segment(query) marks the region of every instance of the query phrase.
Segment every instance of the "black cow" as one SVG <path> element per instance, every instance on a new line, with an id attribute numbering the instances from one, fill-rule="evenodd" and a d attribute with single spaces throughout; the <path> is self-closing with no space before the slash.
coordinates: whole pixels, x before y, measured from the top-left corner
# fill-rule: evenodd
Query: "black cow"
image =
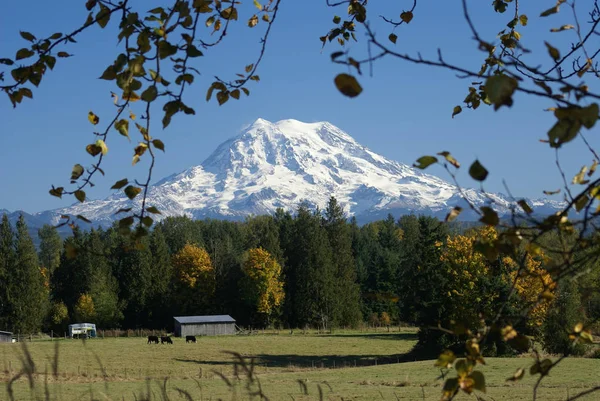
<path id="1" fill-rule="evenodd" d="M 168 344 L 173 344 L 172 339 L 168 336 L 161 336 L 161 344 L 167 343 Z"/>
<path id="2" fill-rule="evenodd" d="M 152 335 L 148 336 L 148 344 L 154 343 L 158 344 L 159 343 L 159 339 L 158 336 L 157 336 Z"/>
<path id="3" fill-rule="evenodd" d="M 188 335 L 187 337 L 186 335 L 186 343 L 193 342 L 191 343 L 196 343 L 196 337 L 192 335 Z"/>

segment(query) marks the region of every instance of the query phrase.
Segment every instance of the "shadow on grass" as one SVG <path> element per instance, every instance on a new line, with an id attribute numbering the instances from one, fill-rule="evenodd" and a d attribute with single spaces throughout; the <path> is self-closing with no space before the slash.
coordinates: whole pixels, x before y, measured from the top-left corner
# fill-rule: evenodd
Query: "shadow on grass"
<path id="1" fill-rule="evenodd" d="M 251 355 L 245 355 L 244 359 L 249 360 L 253 359 L 255 364 L 260 366 L 278 368 L 332 368 L 361 367 L 402 363 L 416 361 L 415 355 L 408 353 L 393 355 L 319 355 L 313 356 L 292 354 L 274 355 L 263 354 Z M 211 361 L 175 358 L 179 362 L 218 366 L 223 366 L 232 365 L 234 361 L 225 360 L 221 361 Z"/>
<path id="2" fill-rule="evenodd" d="M 332 334 L 318 335 L 318 337 L 324 337 L 347 338 L 362 338 L 371 340 L 372 339 L 393 340 L 414 341 L 418 341 L 418 336 L 417 332 L 408 332 L 404 333 L 376 333 L 354 334 Z"/>

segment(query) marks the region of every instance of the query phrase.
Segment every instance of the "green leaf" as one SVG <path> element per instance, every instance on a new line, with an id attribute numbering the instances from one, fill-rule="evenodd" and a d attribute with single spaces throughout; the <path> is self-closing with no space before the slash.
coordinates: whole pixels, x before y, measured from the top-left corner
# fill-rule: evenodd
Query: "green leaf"
<path id="1" fill-rule="evenodd" d="M 130 139 L 129 134 L 128 136 L 129 122 L 127 119 L 122 119 L 118 121 L 117 121 L 114 126 L 117 131 L 122 135 Z"/>
<path id="2" fill-rule="evenodd" d="M 99 117 L 96 115 L 91 111 L 89 111 L 88 115 L 88 119 L 93 125 L 97 125 L 99 122 Z"/>
<path id="3" fill-rule="evenodd" d="M 62 33 L 58 32 L 50 36 L 50 39 L 53 40 L 60 39 L 63 35 Z"/>
<path id="4" fill-rule="evenodd" d="M 120 227 L 128 227 L 134 224 L 134 220 L 133 216 L 129 216 L 119 220 L 119 223 L 118 223 Z"/>
<path id="5" fill-rule="evenodd" d="M 110 20 L 111 15 L 110 10 L 110 9 L 102 4 L 100 4 L 100 11 L 97 13 L 96 18 L 98 25 L 102 28 L 106 27 Z"/>
<path id="6" fill-rule="evenodd" d="M 585 195 L 579 197 L 576 201 L 575 204 L 575 208 L 577 212 L 578 212 L 585 208 L 587 205 L 589 201 L 589 198 L 587 194 L 583 194 Z"/>
<path id="7" fill-rule="evenodd" d="M 128 185 L 125 189 L 124 191 L 127 197 L 131 200 L 135 198 L 142 190 L 141 188 L 130 185 Z"/>
<path id="8" fill-rule="evenodd" d="M 123 208 L 118 210 L 116 210 L 118 211 L 113 214 L 116 215 L 122 213 L 127 213 L 131 211 L 133 209 L 131 208 Z"/>
<path id="9" fill-rule="evenodd" d="M 218 101 L 219 105 L 222 105 L 228 101 L 229 97 L 229 96 L 228 92 L 224 91 L 222 91 L 217 93 L 216 97 Z"/>
<path id="10" fill-rule="evenodd" d="M 581 127 L 581 123 L 578 121 L 571 121 L 564 119 L 557 122 L 550 130 L 548 134 L 550 145 L 557 148 L 563 144 L 572 140 L 576 137 Z"/>
<path id="11" fill-rule="evenodd" d="M 20 36 L 24 39 L 31 42 L 35 41 L 35 39 L 36 39 L 34 35 L 28 32 L 22 31 L 20 31 Z"/>
<path id="12" fill-rule="evenodd" d="M 103 73 L 99 78 L 100 79 L 109 80 L 113 80 L 117 78 L 117 74 L 113 65 L 107 67 Z"/>
<path id="13" fill-rule="evenodd" d="M 486 206 L 483 206 L 479 209 L 482 211 L 483 215 L 479 220 L 481 222 L 490 226 L 497 226 L 499 223 L 499 218 L 496 212 L 490 207 Z"/>
<path id="14" fill-rule="evenodd" d="M 469 171 L 469 175 L 474 179 L 478 181 L 483 181 L 487 178 L 488 174 L 488 170 L 477 160 L 470 166 Z"/>
<path id="15" fill-rule="evenodd" d="M 445 222 L 450 222 L 456 219 L 462 211 L 462 208 L 458 206 L 455 206 L 448 214 L 445 219 Z"/>
<path id="16" fill-rule="evenodd" d="M 168 42 L 164 40 L 162 40 L 158 43 L 158 47 L 159 57 L 160 59 L 164 59 L 173 55 L 177 53 L 177 47 L 172 45 Z"/>
<path id="17" fill-rule="evenodd" d="M 151 50 L 151 47 L 149 39 L 149 35 L 148 31 L 144 30 L 138 35 L 137 40 L 138 47 L 140 51 L 142 54 L 147 52 Z"/>
<path id="18" fill-rule="evenodd" d="M 237 9 L 232 6 L 229 7 L 221 11 L 220 14 L 221 18 L 222 18 L 226 20 L 237 20 L 238 18 L 238 14 Z"/>
<path id="19" fill-rule="evenodd" d="M 42 59 L 51 70 L 53 69 L 56 63 L 56 58 L 52 56 L 46 55 L 47 56 L 43 56 L 39 59 Z"/>
<path id="20" fill-rule="evenodd" d="M 500 0 L 494 0 L 493 5 L 494 5 L 494 9 L 496 12 L 503 13 L 505 12 L 507 8 L 507 4 L 504 1 Z"/>
<path id="21" fill-rule="evenodd" d="M 412 12 L 410 11 L 404 11 L 406 12 L 402 12 L 400 16 L 401 20 L 408 24 L 409 23 L 410 23 L 413 18 L 414 17 Z"/>
<path id="22" fill-rule="evenodd" d="M 434 366 L 446 369 L 448 369 L 453 366 L 452 365 L 456 359 L 456 355 L 451 351 L 449 350 L 445 350 L 444 352 L 440 354 L 437 360 L 434 365 Z"/>
<path id="23" fill-rule="evenodd" d="M 211 27 L 209 26 L 213 25 L 214 21 L 215 21 L 215 17 L 213 16 L 211 16 L 206 20 L 205 25 L 207 27 Z"/>
<path id="24" fill-rule="evenodd" d="M 108 148 L 105 143 L 102 139 L 98 139 L 96 142 L 96 146 L 99 147 L 102 154 L 102 155 L 106 155 L 108 151 Z"/>
<path id="25" fill-rule="evenodd" d="M 82 176 L 84 172 L 84 168 L 83 166 L 79 164 L 75 164 L 72 170 L 71 179 L 73 181 L 77 180 L 78 178 Z"/>
<path id="26" fill-rule="evenodd" d="M 497 110 L 503 105 L 510 107 L 513 103 L 512 96 L 518 85 L 516 79 L 503 75 L 495 75 L 488 78 L 485 84 L 485 92 L 490 102 L 494 105 L 494 109 Z"/>
<path id="27" fill-rule="evenodd" d="M 433 156 L 423 156 L 419 158 L 414 165 L 412 166 L 420 169 L 424 169 L 433 164 L 438 162 L 437 158 Z"/>
<path id="28" fill-rule="evenodd" d="M 76 215 L 75 217 L 78 219 L 91 224 L 91 221 L 84 216 L 82 215 Z"/>
<path id="29" fill-rule="evenodd" d="M 87 10 L 89 11 L 93 9 L 96 5 L 97 4 L 97 0 L 87 0 L 86 5 L 85 5 Z"/>
<path id="30" fill-rule="evenodd" d="M 28 58 L 34 55 L 34 52 L 29 49 L 23 48 L 17 51 L 15 59 L 18 60 Z"/>
<path id="31" fill-rule="evenodd" d="M 522 199 L 517 202 L 521 207 L 524 211 L 525 213 L 529 214 L 533 213 L 533 210 L 524 199 Z"/>
<path id="32" fill-rule="evenodd" d="M 340 73 L 342 74 L 337 75 L 334 81 L 337 88 L 343 95 L 353 98 L 357 96 L 362 92 L 362 88 L 356 79 L 356 78 L 351 75 L 344 73 Z"/>
<path id="33" fill-rule="evenodd" d="M 150 227 L 153 223 L 153 219 L 149 216 L 144 216 L 142 220 L 142 224 L 146 226 L 146 227 Z"/>
<path id="34" fill-rule="evenodd" d="M 454 107 L 452 115 L 452 118 L 454 118 L 454 116 L 461 113 L 462 111 L 462 110 L 461 106 L 458 105 Z"/>
<path id="35" fill-rule="evenodd" d="M 557 3 L 557 5 L 544 11 L 540 14 L 540 17 L 544 17 L 557 13 L 559 10 L 559 6 Z"/>
<path id="36" fill-rule="evenodd" d="M 580 119 L 582 123 L 586 128 L 591 129 L 595 124 L 598 118 L 600 111 L 599 105 L 596 102 L 580 110 Z"/>
<path id="37" fill-rule="evenodd" d="M 90 144 L 86 146 L 86 150 L 90 155 L 95 156 L 96 156 L 102 152 L 102 149 L 98 146 L 95 144 Z"/>
<path id="38" fill-rule="evenodd" d="M 260 11 L 262 11 L 263 7 L 262 6 L 258 1 L 259 0 L 253 0 L 253 3 L 256 8 Z"/>
<path id="39" fill-rule="evenodd" d="M 74 194 L 75 198 L 81 202 L 82 204 L 85 200 L 86 194 L 83 190 L 76 190 Z"/>
<path id="40" fill-rule="evenodd" d="M 31 99 L 33 98 L 33 96 L 32 91 L 28 88 L 22 88 L 18 91 L 23 95 L 21 96 L 27 97 Z"/>
<path id="41" fill-rule="evenodd" d="M 560 52 L 554 47 L 547 42 L 544 42 L 548 50 L 549 55 L 552 57 L 555 62 L 559 60 L 560 58 Z"/>
<path id="42" fill-rule="evenodd" d="M 153 214 L 162 214 L 156 207 L 152 206 L 146 208 L 146 211 Z"/>
<path id="43" fill-rule="evenodd" d="M 191 44 L 186 47 L 186 52 L 187 56 L 192 58 L 197 57 L 203 56 L 203 53 L 199 50 L 193 45 L 192 46 Z"/>
<path id="44" fill-rule="evenodd" d="M 392 33 L 391 33 L 388 38 L 389 38 L 389 39 L 392 43 L 396 44 L 398 36 L 396 34 Z"/>
<path id="45" fill-rule="evenodd" d="M 158 95 L 157 89 L 155 85 L 152 85 L 147 88 L 141 95 L 141 99 L 149 103 L 155 100 Z"/>
<path id="46" fill-rule="evenodd" d="M 0 64 L 7 65 L 13 65 L 14 63 L 11 59 L 5 58 L 0 58 Z"/>
<path id="47" fill-rule="evenodd" d="M 62 187 L 54 188 L 53 186 L 52 189 L 49 191 L 50 195 L 60 198 L 62 198 L 62 195 L 64 191 L 64 188 Z"/>
<path id="48" fill-rule="evenodd" d="M 468 376 L 474 381 L 473 388 L 480 391 L 484 393 L 486 392 L 486 387 L 485 378 L 482 372 L 478 371 L 474 371 Z"/>
<path id="49" fill-rule="evenodd" d="M 156 148 L 163 151 L 163 152 L 165 151 L 164 147 L 164 143 L 160 140 L 158 139 L 154 139 L 152 142 L 152 143 L 154 146 Z"/>
<path id="50" fill-rule="evenodd" d="M 117 190 L 122 188 L 126 185 L 128 184 L 128 179 L 126 178 L 123 179 L 118 181 L 109 189 L 115 189 Z"/>

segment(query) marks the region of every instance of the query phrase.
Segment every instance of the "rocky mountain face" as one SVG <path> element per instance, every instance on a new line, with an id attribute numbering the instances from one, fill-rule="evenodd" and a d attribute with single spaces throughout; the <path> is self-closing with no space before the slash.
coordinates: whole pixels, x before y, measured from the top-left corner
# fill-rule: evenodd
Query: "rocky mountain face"
<path id="1" fill-rule="evenodd" d="M 238 135 L 224 142 L 201 164 L 163 179 L 151 187 L 148 205 L 159 207 L 163 214 L 155 217 L 186 215 L 195 219 L 212 218 L 239 220 L 249 215 L 272 214 L 278 207 L 294 211 L 300 202 L 306 202 L 310 205 L 324 207 L 331 195 L 335 196 L 350 216 L 355 216 L 360 224 L 385 217 L 389 212 L 396 216 L 410 213 L 430 215 L 443 218 L 453 206 L 463 206 L 462 220 L 472 220 L 476 217 L 468 208 L 457 187 L 439 178 L 377 154 L 356 142 L 351 136 L 327 122 L 305 123 L 292 119 L 274 122 L 259 119 Z M 69 207 L 42 212 L 30 216 L 42 223 L 56 224 L 62 214 L 84 215 L 96 225 L 107 226 L 121 217 L 115 214 L 119 209 L 131 207 L 140 208 L 141 200 L 130 200 L 120 191 L 104 199 L 75 204 Z M 503 194 L 486 194 L 467 188 L 463 193 L 476 207 L 492 203 L 501 216 L 509 213 L 512 202 Z M 560 202 L 538 199 L 528 201 L 537 213 L 548 213 L 556 210 L 561 206 Z"/>

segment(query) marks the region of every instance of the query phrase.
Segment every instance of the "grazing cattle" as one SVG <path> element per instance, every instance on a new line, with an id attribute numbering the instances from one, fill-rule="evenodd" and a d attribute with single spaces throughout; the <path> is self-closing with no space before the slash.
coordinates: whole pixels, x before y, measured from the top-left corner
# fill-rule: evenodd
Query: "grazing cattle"
<path id="1" fill-rule="evenodd" d="M 191 343 L 196 343 L 196 337 L 192 335 L 193 336 L 188 336 L 190 335 L 186 336 L 186 343 L 193 342 Z"/>
<path id="2" fill-rule="evenodd" d="M 168 344 L 173 344 L 172 339 L 168 336 L 161 336 L 161 344 L 167 343 Z"/>
<path id="3" fill-rule="evenodd" d="M 159 339 L 158 336 L 155 336 L 151 335 L 149 336 L 148 337 L 148 344 L 154 343 L 158 344 L 159 343 Z"/>

